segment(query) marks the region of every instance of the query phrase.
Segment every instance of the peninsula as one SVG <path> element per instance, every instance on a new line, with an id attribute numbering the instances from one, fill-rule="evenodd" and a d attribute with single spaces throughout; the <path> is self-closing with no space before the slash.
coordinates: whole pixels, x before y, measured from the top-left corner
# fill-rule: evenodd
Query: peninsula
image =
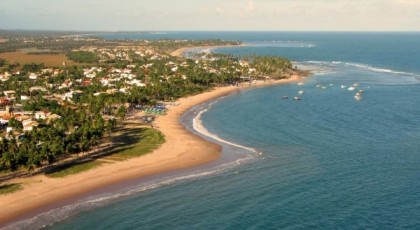
<path id="1" fill-rule="evenodd" d="M 0 54 L 0 91 L 2 95 L 0 106 L 0 147 L 1 151 L 0 172 L 0 201 L 5 208 L 0 211 L 0 227 L 8 223 L 43 211 L 46 207 L 63 200 L 82 195 L 99 188 L 125 180 L 197 166 L 217 159 L 221 153 L 219 146 L 192 134 L 179 123 L 180 116 L 193 106 L 221 96 L 236 92 L 245 87 L 261 86 L 301 80 L 302 72 L 293 69 L 289 60 L 277 57 L 233 57 L 209 52 L 196 54 L 190 58 L 185 58 L 181 55 L 187 48 L 241 45 L 241 42 L 220 40 L 194 41 L 162 40 L 158 41 L 119 41 L 63 34 L 50 34 L 46 37 L 33 35 L 11 33 L 2 35 L 5 46 Z"/>

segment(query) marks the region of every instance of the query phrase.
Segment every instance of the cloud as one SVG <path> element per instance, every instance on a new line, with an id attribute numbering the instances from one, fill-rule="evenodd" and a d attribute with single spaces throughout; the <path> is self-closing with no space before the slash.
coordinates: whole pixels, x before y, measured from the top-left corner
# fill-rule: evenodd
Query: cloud
<path id="1" fill-rule="evenodd" d="M 406 5 L 411 6 L 420 6 L 420 1 L 418 0 L 396 0 L 395 2 L 398 4 Z"/>
<path id="2" fill-rule="evenodd" d="M 251 13 L 255 11 L 255 6 L 252 0 L 249 0 L 247 6 L 245 7 L 245 11 L 249 13 Z"/>

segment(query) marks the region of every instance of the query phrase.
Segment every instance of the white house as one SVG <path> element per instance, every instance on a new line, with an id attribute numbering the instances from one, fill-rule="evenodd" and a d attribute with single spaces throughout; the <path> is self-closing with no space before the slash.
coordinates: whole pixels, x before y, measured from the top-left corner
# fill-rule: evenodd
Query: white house
<path id="1" fill-rule="evenodd" d="M 30 99 L 30 97 L 26 95 L 21 95 L 21 98 L 20 96 L 21 101 L 26 101 Z"/>
<path id="2" fill-rule="evenodd" d="M 29 79 L 34 80 L 36 80 L 38 77 L 39 76 L 34 73 L 30 73 L 29 75 Z"/>
<path id="3" fill-rule="evenodd" d="M 35 119 L 46 119 L 51 113 L 49 112 L 41 111 L 37 111 L 35 114 Z"/>
<path id="4" fill-rule="evenodd" d="M 37 123 L 39 122 L 33 121 L 29 120 L 31 121 L 24 121 L 22 122 L 23 126 L 23 131 L 33 131 L 34 127 L 36 127 L 40 124 Z"/>
<path id="5" fill-rule="evenodd" d="M 9 91 L 5 91 L 3 92 L 6 98 L 6 99 L 11 100 L 15 100 L 15 98 L 16 92 L 12 90 L 7 90 Z"/>

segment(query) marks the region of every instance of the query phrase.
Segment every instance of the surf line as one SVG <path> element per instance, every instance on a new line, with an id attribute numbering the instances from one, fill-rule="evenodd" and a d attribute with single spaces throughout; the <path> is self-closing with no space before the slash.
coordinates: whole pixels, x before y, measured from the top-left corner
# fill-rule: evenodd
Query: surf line
<path id="1" fill-rule="evenodd" d="M 204 126 L 202 122 L 202 115 L 208 111 L 213 105 L 219 101 L 219 99 L 208 104 L 207 108 L 203 109 L 197 113 L 197 114 L 193 119 L 193 128 L 199 133 L 203 135 L 213 139 L 221 143 L 236 147 L 241 148 L 256 154 L 261 155 L 262 153 L 257 151 L 256 149 L 238 144 L 223 139 L 207 130 Z"/>

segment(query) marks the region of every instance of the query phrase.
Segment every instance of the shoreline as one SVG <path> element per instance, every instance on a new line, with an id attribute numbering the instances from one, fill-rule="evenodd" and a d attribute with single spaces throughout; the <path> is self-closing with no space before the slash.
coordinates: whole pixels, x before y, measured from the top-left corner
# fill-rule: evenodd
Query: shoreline
<path id="1" fill-rule="evenodd" d="M 206 46 L 198 46 L 186 47 L 180 48 L 176 50 L 171 52 L 170 55 L 176 57 L 180 57 L 184 56 L 184 53 L 190 50 L 195 49 L 214 49 L 218 48 L 235 47 L 241 47 L 248 46 L 245 44 L 240 44 L 238 45 L 224 45 Z"/>
<path id="2" fill-rule="evenodd" d="M 167 114 L 156 119 L 155 124 L 165 137 L 165 143 L 156 150 L 146 155 L 121 162 L 103 165 L 88 171 L 62 178 L 50 178 L 43 175 L 38 175 L 33 177 L 12 179 L 10 183 L 24 183 L 22 190 L 6 195 L 0 196 L 0 203 L 4 206 L 0 211 L 0 228 L 12 223 L 43 212 L 47 208 L 64 200 L 82 196 L 104 187 L 132 179 L 136 179 L 159 174 L 206 164 L 220 158 L 221 154 L 221 146 L 192 133 L 181 124 L 180 119 L 183 114 L 193 107 L 211 100 L 248 88 L 290 83 L 302 80 L 302 76 L 294 75 L 287 79 L 262 81 L 238 87 L 234 86 L 219 87 L 207 92 L 179 99 L 179 105 L 169 108 Z"/>

